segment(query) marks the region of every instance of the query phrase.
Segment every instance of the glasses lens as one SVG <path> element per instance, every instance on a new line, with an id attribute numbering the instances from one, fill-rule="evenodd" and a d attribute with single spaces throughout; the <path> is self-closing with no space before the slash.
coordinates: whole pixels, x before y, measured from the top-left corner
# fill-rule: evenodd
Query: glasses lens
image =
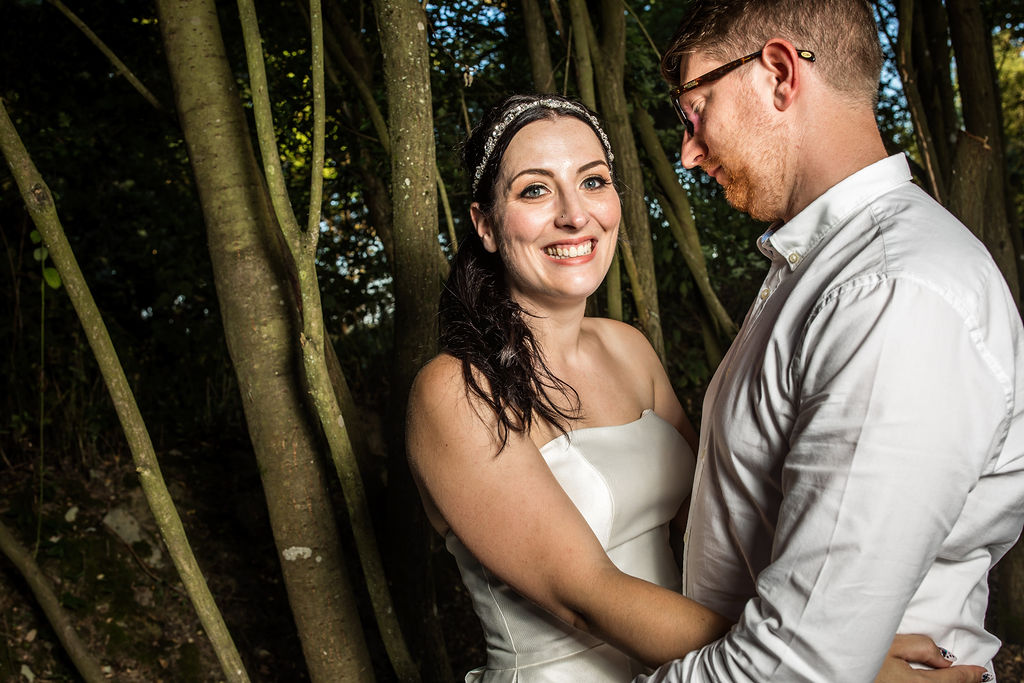
<path id="1" fill-rule="evenodd" d="M 694 132 L 694 126 L 687 116 L 682 107 L 680 99 L 681 92 L 679 94 L 678 89 L 674 89 L 671 94 L 672 103 L 675 110 L 688 135 L 693 136 Z"/>
<path id="2" fill-rule="evenodd" d="M 694 126 L 684 111 L 678 98 L 674 98 L 673 101 L 678 116 L 684 127 L 687 134 L 692 137 L 694 134 Z"/>

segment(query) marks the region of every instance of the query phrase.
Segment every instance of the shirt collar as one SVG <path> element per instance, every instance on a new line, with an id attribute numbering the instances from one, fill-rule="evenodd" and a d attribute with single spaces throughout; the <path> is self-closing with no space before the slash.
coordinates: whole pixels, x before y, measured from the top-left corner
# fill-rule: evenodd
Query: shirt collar
<path id="1" fill-rule="evenodd" d="M 860 210 L 873 199 L 912 179 L 908 162 L 903 154 L 899 153 L 869 165 L 839 182 L 813 201 L 787 223 L 777 222 L 756 240 L 759 250 L 773 261 L 780 259 L 785 261 L 791 270 L 795 269 L 809 252 L 813 249 L 837 227 L 845 223 L 852 214 Z"/>

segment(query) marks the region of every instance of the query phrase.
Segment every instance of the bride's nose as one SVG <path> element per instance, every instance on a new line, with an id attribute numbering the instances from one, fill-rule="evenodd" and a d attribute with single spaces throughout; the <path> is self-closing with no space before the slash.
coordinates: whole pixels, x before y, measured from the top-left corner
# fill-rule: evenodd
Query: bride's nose
<path id="1" fill-rule="evenodd" d="M 561 213 L 555 222 L 558 227 L 575 230 L 583 227 L 587 221 L 587 215 L 584 207 L 579 198 L 574 194 L 563 195 L 561 206 Z"/>

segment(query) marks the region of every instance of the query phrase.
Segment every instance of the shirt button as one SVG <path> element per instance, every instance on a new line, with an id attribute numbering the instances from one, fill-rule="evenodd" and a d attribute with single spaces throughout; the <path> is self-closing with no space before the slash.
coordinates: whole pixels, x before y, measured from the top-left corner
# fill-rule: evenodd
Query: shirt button
<path id="1" fill-rule="evenodd" d="M 800 255 L 794 252 L 789 255 L 788 258 L 789 263 L 794 265 L 798 263 L 800 259 Z"/>
<path id="2" fill-rule="evenodd" d="M 767 299 L 770 295 L 770 289 L 766 287 L 760 293 L 760 298 L 762 301 Z"/>

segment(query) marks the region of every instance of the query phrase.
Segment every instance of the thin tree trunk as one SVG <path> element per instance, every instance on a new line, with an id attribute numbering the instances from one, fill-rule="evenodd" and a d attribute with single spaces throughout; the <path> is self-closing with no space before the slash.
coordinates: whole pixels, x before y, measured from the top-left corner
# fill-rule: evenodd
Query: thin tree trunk
<path id="1" fill-rule="evenodd" d="M 597 110 L 590 42 L 593 38 L 593 31 L 588 27 L 590 23 L 584 0 L 569 0 L 571 30 L 569 35 L 572 53 L 575 57 L 575 69 L 577 85 L 581 101 L 592 110 Z M 617 246 L 604 283 L 606 303 L 605 316 L 619 321 L 623 321 L 622 280 L 621 274 L 622 264 L 621 249 Z M 568 77 L 569 67 L 567 58 L 566 77 Z M 556 18 L 561 13 L 555 11 Z"/>
<path id="2" fill-rule="evenodd" d="M 232 71 L 228 63 L 213 0 L 158 0 L 157 8 L 177 104 L 207 228 L 208 240 L 227 344 L 239 384 L 249 432 L 257 459 L 285 585 L 312 681 L 372 680 L 372 666 L 342 555 L 317 431 L 296 372 L 298 360 L 295 287 L 256 161 Z"/>
<path id="3" fill-rule="evenodd" d="M 951 181 L 955 137 L 960 128 L 959 120 L 956 112 L 952 70 L 952 52 L 949 42 L 949 29 L 947 13 L 942 0 L 916 0 L 914 12 L 913 43 L 912 57 L 925 116 L 929 122 L 929 129 L 935 145 L 934 149 L 943 184 L 947 189 Z"/>
<path id="4" fill-rule="evenodd" d="M 569 0 L 570 19 L 572 28 L 572 45 L 577 85 L 581 101 L 592 109 L 597 109 L 595 92 L 593 63 L 591 57 L 592 52 L 597 50 L 596 46 L 592 49 L 590 43 L 593 35 L 588 14 L 585 0 Z"/>
<path id="5" fill-rule="evenodd" d="M 193 554 L 181 522 L 162 476 L 149 434 L 101 316 L 61 226 L 52 195 L 24 148 L 4 108 L 0 103 L 0 151 L 7 160 L 27 208 L 59 273 L 97 362 L 128 442 L 144 493 L 174 563 L 200 619 L 209 636 L 225 676 L 232 681 L 248 681 L 244 666 Z"/>
<path id="6" fill-rule="evenodd" d="M 943 175 L 938 162 L 935 141 L 931 133 L 929 122 L 918 87 L 915 67 L 913 61 L 912 38 L 914 34 L 914 0 L 898 0 L 899 32 L 896 45 L 896 59 L 911 117 L 916 138 L 929 185 L 929 189 L 934 198 L 941 203 L 946 202 L 946 191 Z"/>
<path id="7" fill-rule="evenodd" d="M 404 622 L 413 626 L 412 647 L 421 660 L 421 672 L 425 680 L 452 680 L 452 675 L 437 614 L 431 555 L 432 530 L 427 522 L 405 457 L 404 411 L 412 381 L 421 366 L 437 352 L 436 312 L 440 285 L 440 268 L 436 258 L 438 225 L 435 148 L 426 15 L 417 0 L 373 0 L 384 64 L 391 142 L 391 191 L 394 237 L 393 285 L 395 301 L 395 357 L 389 419 L 392 438 L 389 448 L 388 485 L 390 535 L 401 547 L 391 547 L 393 578 L 397 600 L 405 616 Z"/>
<path id="8" fill-rule="evenodd" d="M 383 115 L 374 98 L 372 90 L 372 69 L 369 58 L 357 36 L 338 8 L 337 3 L 331 3 L 330 17 L 333 25 L 342 27 L 341 34 L 346 37 L 348 42 L 339 44 L 332 30 L 325 34 L 330 58 L 338 62 L 349 80 L 355 87 L 376 131 L 385 156 L 390 157 L 391 149 L 390 136 Z M 434 164 L 438 195 L 444 210 L 449 241 L 457 248 L 457 240 L 446 188 L 439 168 Z M 390 222 L 379 224 L 379 230 L 389 261 L 393 264 L 393 247 Z M 442 278 L 447 276 L 449 265 L 439 243 L 433 251 L 437 257 Z M 377 180 L 366 179 L 366 184 L 382 184 Z M 304 6 L 303 0 L 296 0 L 300 7 Z M 334 85 L 343 93 L 340 83 Z M 364 172 L 367 177 L 371 172 Z M 368 204 L 374 200 L 368 199 Z"/>
<path id="9" fill-rule="evenodd" d="M 948 0 L 949 23 L 957 65 L 957 71 L 964 117 L 964 127 L 969 133 L 987 141 L 993 152 L 986 176 L 985 191 L 986 213 L 982 240 L 988 248 L 1008 283 L 1016 302 L 1020 307 L 1020 290 L 1016 253 L 1010 231 L 1005 193 L 1005 161 L 1001 117 L 1001 103 L 995 73 L 990 32 L 985 25 L 978 0 Z"/>
<path id="10" fill-rule="evenodd" d="M 634 294 L 641 326 L 661 359 L 665 361 L 665 350 L 660 318 L 649 215 L 643 190 L 644 184 L 637 148 L 630 120 L 624 82 L 625 60 L 625 7 L 622 0 L 601 0 L 601 37 L 599 41 L 589 40 L 591 55 L 595 68 L 602 115 L 615 155 L 616 172 L 621 180 L 623 200 L 623 225 L 631 252 L 631 257 L 623 251 Z M 588 35 L 594 36 L 589 20 L 585 22 Z M 570 0 L 575 3 L 583 0 Z M 631 268 L 630 259 L 635 267 Z"/>
<path id="11" fill-rule="evenodd" d="M 621 321 L 623 320 L 621 265 L 620 251 L 617 247 L 614 253 L 605 282 L 606 306 L 605 315 L 610 318 Z"/>
<path id="12" fill-rule="evenodd" d="M 670 227 L 700 292 L 718 334 L 728 340 L 735 336 L 737 327 L 728 314 L 713 289 L 688 198 L 657 137 L 653 120 L 646 110 L 637 105 L 634 109 L 634 120 L 638 132 L 659 183 L 664 190 L 666 201 L 662 202 Z"/>
<path id="13" fill-rule="evenodd" d="M 376 619 L 387 653 L 400 681 L 418 681 L 418 674 L 408 652 L 393 607 L 377 545 L 360 472 L 327 365 L 326 339 L 316 265 L 317 246 L 320 232 L 326 120 L 324 85 L 323 27 L 319 0 L 311 0 L 308 17 L 311 33 L 313 116 L 310 202 L 304 231 L 291 211 L 272 119 L 272 113 L 257 17 L 252 0 L 239 0 L 260 148 L 277 221 L 296 267 L 300 292 L 301 330 L 299 337 L 307 389 L 318 414 L 343 491 L 350 524 Z"/>
<path id="14" fill-rule="evenodd" d="M 134 74 L 98 36 L 75 14 L 59 0 L 46 0 L 56 8 L 66 17 L 106 56 L 118 73 L 124 77 L 140 95 L 158 111 L 165 115 L 167 111 L 157 99 Z"/>
<path id="15" fill-rule="evenodd" d="M 547 36 L 547 30 L 538 0 L 522 0 L 523 11 L 527 49 L 530 59 L 534 87 L 538 93 L 550 93 L 555 92 L 555 82 Z"/>

